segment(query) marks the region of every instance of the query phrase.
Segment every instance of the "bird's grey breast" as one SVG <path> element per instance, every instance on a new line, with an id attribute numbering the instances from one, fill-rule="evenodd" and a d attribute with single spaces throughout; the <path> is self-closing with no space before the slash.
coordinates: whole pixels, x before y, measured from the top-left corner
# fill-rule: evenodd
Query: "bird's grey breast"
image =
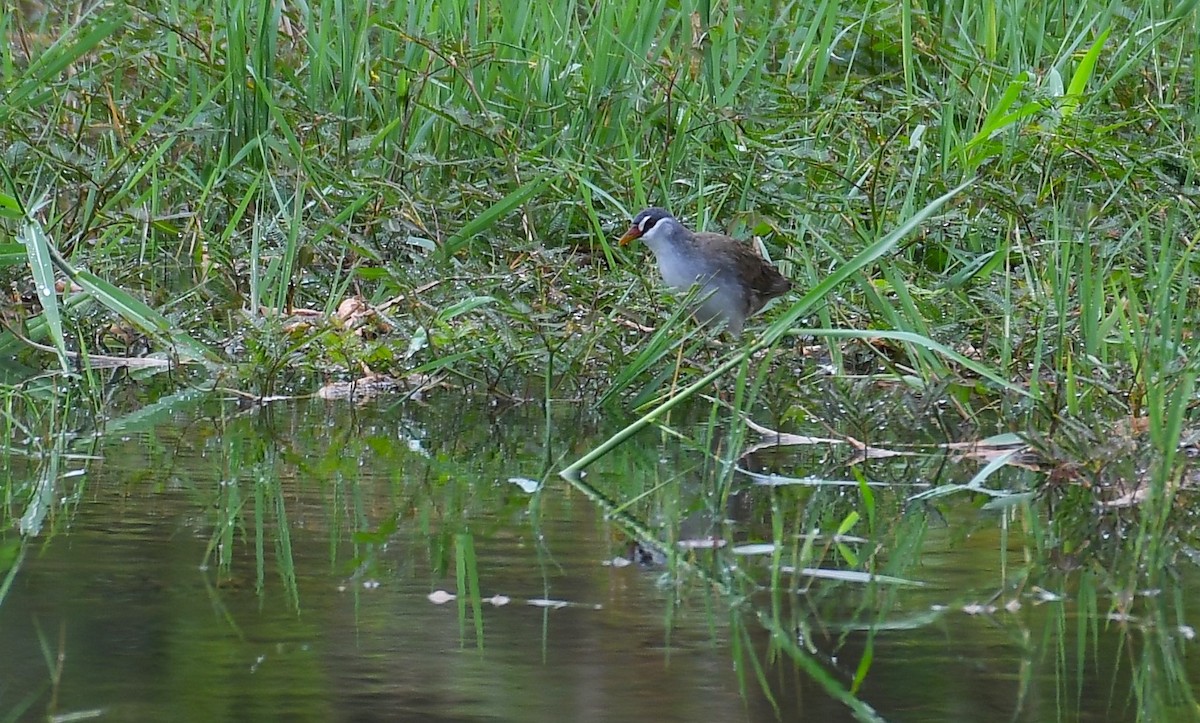
<path id="1" fill-rule="evenodd" d="M 666 239 L 648 239 L 647 244 L 654 254 L 662 277 L 666 284 L 678 289 L 688 289 L 695 283 L 711 276 L 712 272 L 707 262 L 689 249 L 684 249 Z"/>

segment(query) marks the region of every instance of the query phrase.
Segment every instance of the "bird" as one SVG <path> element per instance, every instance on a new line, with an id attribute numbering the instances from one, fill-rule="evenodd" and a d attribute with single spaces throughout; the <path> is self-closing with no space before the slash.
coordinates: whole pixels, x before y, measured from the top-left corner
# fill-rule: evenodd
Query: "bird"
<path id="1" fill-rule="evenodd" d="M 634 218 L 631 226 L 619 240 L 621 247 L 640 237 L 653 253 L 664 282 L 677 290 L 687 290 L 696 284 L 701 285 L 698 304 L 692 311 L 694 317 L 702 324 L 722 325 L 735 338 L 740 337 L 747 317 L 757 313 L 766 303 L 790 290 L 791 282 L 747 244 L 724 234 L 691 231 L 666 210 L 659 207 L 650 207 L 639 212 Z"/>

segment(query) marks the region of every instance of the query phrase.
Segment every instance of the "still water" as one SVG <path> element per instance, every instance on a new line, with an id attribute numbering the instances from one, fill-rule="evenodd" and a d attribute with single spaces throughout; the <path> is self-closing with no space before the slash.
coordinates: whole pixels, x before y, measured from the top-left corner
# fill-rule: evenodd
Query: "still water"
<path id="1" fill-rule="evenodd" d="M 1085 720 L 1196 719 L 1190 691 L 1197 679 L 1187 625 L 1194 620 L 1193 585 L 1144 597 L 1140 621 L 1112 618 L 1114 594 L 1097 571 L 1053 568 L 1054 556 L 1032 541 L 1040 514 L 1022 504 L 996 510 L 965 494 L 926 504 L 884 504 L 913 494 L 894 485 L 939 482 L 914 465 L 867 468 L 877 489 L 872 524 L 858 486 L 763 487 L 728 469 L 730 445 L 747 443 L 720 430 L 696 433 L 712 420 L 706 407 L 673 422 L 674 433 L 647 430 L 592 466 L 582 485 L 565 482 L 555 472 L 622 426 L 620 420 L 591 416 L 571 404 L 497 406 L 446 393 L 423 402 L 328 403 L 291 402 L 250 409 L 212 398 L 114 422 L 93 442 L 70 446 L 45 495 L 45 460 L 11 472 L 41 480 L 45 512 L 30 513 L 34 503 L 13 499 L 11 515 L 32 534 L 22 549 L 11 532 L 7 548 L 19 556 L 0 610 L 0 717 L 11 720 L 218 721 L 834 721 L 868 717 L 902 721 Z M 739 463 L 771 473 L 854 479 L 836 452 L 809 450 L 769 450 Z M 796 567 L 861 572 L 868 557 L 885 578 L 836 580 L 794 573 Z M 978 468 L 944 461 L 928 468 L 961 483 Z M 849 695 L 858 676 L 857 709 L 838 699 L 829 684 Z M 477 581 L 478 607 L 452 595 Z"/>

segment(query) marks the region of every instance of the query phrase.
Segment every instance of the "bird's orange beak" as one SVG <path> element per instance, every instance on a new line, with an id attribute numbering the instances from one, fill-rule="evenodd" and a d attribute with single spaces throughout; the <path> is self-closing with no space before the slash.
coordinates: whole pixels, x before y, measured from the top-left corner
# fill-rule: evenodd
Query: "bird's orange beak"
<path id="1" fill-rule="evenodd" d="M 632 226 L 619 240 L 619 245 L 624 246 L 642 235 L 642 231 L 636 226 Z"/>

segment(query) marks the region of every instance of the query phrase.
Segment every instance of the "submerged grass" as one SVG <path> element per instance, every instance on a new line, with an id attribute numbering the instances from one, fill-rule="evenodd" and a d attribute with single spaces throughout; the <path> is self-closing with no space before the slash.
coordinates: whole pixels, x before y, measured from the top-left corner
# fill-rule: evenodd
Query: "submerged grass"
<path id="1" fill-rule="evenodd" d="M 808 421 L 818 372 L 840 393 L 905 386 L 900 405 L 947 404 L 948 413 L 981 429 L 1024 433 L 1060 479 L 1088 480 L 1088 495 L 1043 482 L 1039 492 L 1059 513 L 1047 525 L 1013 511 L 1010 519 L 1046 535 L 1034 555 L 1089 560 L 1092 571 L 1125 560 L 1093 585 L 1130 590 L 1157 588 L 1178 556 L 1180 492 L 1190 484 L 1179 443 L 1195 425 L 1197 298 L 1197 1 L 1120 6 L 1087 0 L 1066 3 L 750 2 L 503 3 L 431 0 L 295 5 L 237 0 L 214 6 L 187 0 L 164 0 L 135 7 L 94 4 L 26 8 L 0 18 L 0 268 L 14 290 L 0 339 L 6 381 L 6 440 L 58 440 L 15 493 L 42 522 L 72 439 L 30 428 L 25 410 L 52 396 L 42 372 L 99 387 L 92 360 L 148 351 L 203 363 L 182 383 L 231 386 L 260 396 L 378 371 L 395 378 L 429 374 L 503 398 L 635 403 L 641 418 L 565 467 L 576 474 L 653 421 L 669 429 L 669 413 L 716 382 L 730 398 L 710 408 L 709 429 L 730 425 L 712 464 L 715 499 L 727 501 L 744 431 L 741 418 L 765 407 L 786 424 Z M 800 291 L 765 313 L 747 342 L 707 357 L 685 312 L 663 297 L 641 258 L 610 243 L 634 210 L 664 204 L 699 227 L 757 236 Z M 870 573 L 899 564 L 840 544 L 817 552 L 794 531 L 867 529 L 884 549 L 902 550 L 925 531 L 904 510 L 935 507 L 948 492 L 879 499 L 858 468 L 858 497 L 818 499 L 810 511 L 772 494 L 775 543 L 768 631 L 806 629 L 781 568 L 804 569 L 818 552 Z M 1103 545 L 1091 506 L 1117 470 L 1096 463 L 1123 441 L 1136 441 L 1122 476 L 1145 484 L 1125 557 Z M 268 512 L 278 521 L 279 559 L 288 561 L 287 512 L 277 486 L 258 485 L 253 502 L 260 588 Z M 247 500 L 226 489 L 211 551 L 225 567 Z M 472 536 L 447 539 L 481 634 Z M 373 312 L 368 326 L 334 313 L 352 296 Z M 985 466 L 957 491 L 979 492 L 998 467 Z M 848 690 L 857 690 L 871 665 L 869 646 Z M 617 508 L 662 500 L 657 492 L 618 500 Z M 794 641 L 778 639 L 773 650 L 800 660 Z M 281 571 L 294 605 L 299 602 L 289 562 Z M 73 416 L 105 408 L 101 391 Z M 828 427 L 861 411 L 851 403 Z"/>

